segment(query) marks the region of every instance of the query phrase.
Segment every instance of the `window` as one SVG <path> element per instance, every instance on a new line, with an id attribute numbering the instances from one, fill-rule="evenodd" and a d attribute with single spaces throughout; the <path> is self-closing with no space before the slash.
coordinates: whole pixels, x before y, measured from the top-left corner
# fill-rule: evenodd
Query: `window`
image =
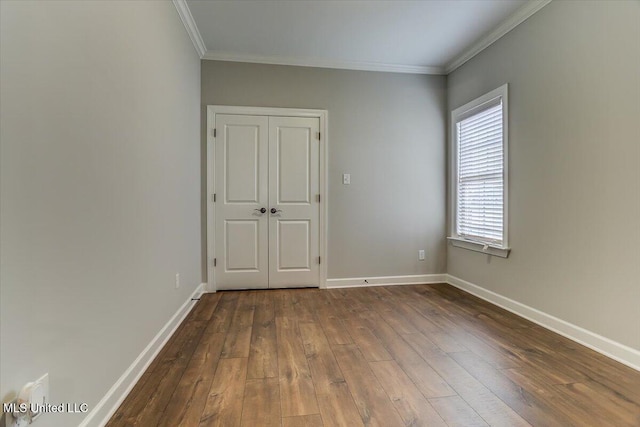
<path id="1" fill-rule="evenodd" d="M 451 199 L 452 227 L 450 240 L 453 245 L 507 258 L 509 251 L 508 245 L 507 220 L 507 134 L 508 123 L 507 84 L 493 91 L 452 111 L 451 130 Z"/>

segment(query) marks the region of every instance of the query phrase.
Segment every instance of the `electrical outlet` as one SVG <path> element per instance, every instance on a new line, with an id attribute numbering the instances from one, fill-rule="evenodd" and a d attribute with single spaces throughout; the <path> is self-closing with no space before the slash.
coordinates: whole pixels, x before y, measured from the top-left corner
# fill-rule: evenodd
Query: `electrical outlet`
<path id="1" fill-rule="evenodd" d="M 46 373 L 35 382 L 34 389 L 32 396 L 33 401 L 30 403 L 36 403 L 40 405 L 46 404 L 50 402 L 49 393 L 49 382 L 48 373 Z M 43 414 L 40 412 L 32 418 L 34 420 L 38 418 Z"/>
<path id="2" fill-rule="evenodd" d="M 419 250 L 418 253 L 418 260 L 423 261 L 425 260 L 425 250 Z"/>
<path id="3" fill-rule="evenodd" d="M 175 278 L 175 287 L 177 290 L 180 286 L 180 274 L 178 273 L 176 273 Z"/>
<path id="4" fill-rule="evenodd" d="M 343 174 L 343 184 L 346 185 L 350 185 L 350 174 Z"/>
<path id="5" fill-rule="evenodd" d="M 10 406 L 3 407 L 5 425 L 9 427 L 23 427 L 30 424 L 42 416 L 46 405 L 50 402 L 49 393 L 49 382 L 48 373 L 33 382 L 27 383 L 20 391 L 17 398 L 13 401 L 6 404 Z M 25 405 L 24 409 L 21 405 Z"/>

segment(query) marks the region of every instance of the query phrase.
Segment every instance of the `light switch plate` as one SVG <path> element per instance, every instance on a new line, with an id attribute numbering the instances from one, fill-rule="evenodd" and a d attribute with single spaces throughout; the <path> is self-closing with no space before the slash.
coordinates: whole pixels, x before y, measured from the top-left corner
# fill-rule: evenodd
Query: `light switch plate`
<path id="1" fill-rule="evenodd" d="M 343 174 L 343 184 L 346 185 L 350 185 L 350 174 Z"/>

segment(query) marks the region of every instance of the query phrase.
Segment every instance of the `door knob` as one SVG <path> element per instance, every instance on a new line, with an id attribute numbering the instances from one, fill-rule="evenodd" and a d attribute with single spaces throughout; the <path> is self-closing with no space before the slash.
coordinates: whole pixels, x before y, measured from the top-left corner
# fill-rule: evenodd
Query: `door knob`
<path id="1" fill-rule="evenodd" d="M 281 212 L 283 211 L 275 208 L 271 208 L 270 212 L 272 213 L 270 214 L 275 214 L 279 212 Z"/>
<path id="2" fill-rule="evenodd" d="M 263 207 L 259 209 L 254 209 L 254 210 L 259 212 L 263 214 L 266 213 L 267 209 L 264 207 Z"/>

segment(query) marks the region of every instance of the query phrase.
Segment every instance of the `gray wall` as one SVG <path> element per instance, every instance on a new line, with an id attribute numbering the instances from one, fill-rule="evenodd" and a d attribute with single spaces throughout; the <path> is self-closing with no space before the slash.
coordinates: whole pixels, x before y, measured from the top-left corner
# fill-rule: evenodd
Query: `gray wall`
<path id="1" fill-rule="evenodd" d="M 328 278 L 342 278 L 436 273 L 445 272 L 445 108 L 446 104 L 445 77 L 252 64 L 214 61 L 202 61 L 202 126 L 206 125 L 206 105 L 232 105 L 327 109 L 329 114 L 329 159 Z M 351 173 L 351 185 L 342 185 L 342 173 Z M 418 249 L 426 249 L 426 261 L 417 261 Z M 203 194 L 203 210 L 206 205 Z"/>
<path id="2" fill-rule="evenodd" d="M 448 273 L 634 348 L 640 349 L 640 51 L 640 2 L 588 2 L 554 1 L 448 77 L 449 108 L 453 109 L 505 83 L 509 83 L 510 123 L 510 244 L 513 249 L 509 259 L 494 258 L 454 247 L 448 248 Z"/>
<path id="3" fill-rule="evenodd" d="M 5 400 L 27 383 L 48 371 L 52 402 L 87 402 L 92 409 L 200 283 L 200 181 L 199 158 L 200 62 L 172 2 L 26 2 L 1 1 L 0 46 L 1 102 L 0 134 L 1 254 L 0 258 L 1 368 L 0 396 Z M 49 414 L 35 425 L 65 427 L 78 424 L 84 416 Z M 175 273 L 180 272 L 183 286 L 175 290 Z"/>

